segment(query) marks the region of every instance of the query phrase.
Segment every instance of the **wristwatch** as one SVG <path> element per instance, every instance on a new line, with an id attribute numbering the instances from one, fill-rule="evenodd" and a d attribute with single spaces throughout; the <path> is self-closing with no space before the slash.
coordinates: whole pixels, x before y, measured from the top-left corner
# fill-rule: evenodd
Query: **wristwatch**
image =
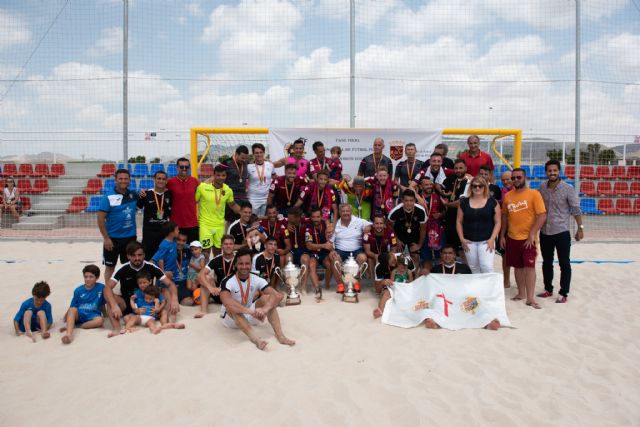
<path id="1" fill-rule="evenodd" d="M 582 224 L 581 224 L 577 227 L 580 229 L 584 229 L 584 225 Z"/>

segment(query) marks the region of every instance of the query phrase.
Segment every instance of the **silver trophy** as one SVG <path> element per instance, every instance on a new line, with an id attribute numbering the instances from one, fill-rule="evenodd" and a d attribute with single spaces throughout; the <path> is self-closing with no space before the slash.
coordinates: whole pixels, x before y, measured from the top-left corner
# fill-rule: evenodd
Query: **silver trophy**
<path id="1" fill-rule="evenodd" d="M 300 279 L 306 272 L 307 266 L 304 265 L 300 268 L 293 263 L 291 257 L 282 271 L 277 266 L 275 272 L 286 285 L 288 292 L 286 298 L 286 305 L 297 305 L 301 303 L 300 294 L 296 292 L 296 288 L 300 283 Z"/>
<path id="2" fill-rule="evenodd" d="M 359 275 L 362 279 L 362 275 L 366 272 L 368 265 L 365 261 L 360 267 L 351 253 L 349 257 L 341 264 L 337 261 L 333 262 L 337 271 L 341 272 L 343 282 L 346 286 L 346 290 L 342 298 L 344 302 L 358 302 L 358 296 L 354 289 L 354 283 L 357 281 L 355 276 Z"/>

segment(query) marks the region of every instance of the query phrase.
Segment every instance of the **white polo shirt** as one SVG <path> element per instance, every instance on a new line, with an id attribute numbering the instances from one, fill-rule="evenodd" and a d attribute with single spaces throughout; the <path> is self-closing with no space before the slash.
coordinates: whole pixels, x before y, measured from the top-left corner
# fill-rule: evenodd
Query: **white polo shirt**
<path id="1" fill-rule="evenodd" d="M 362 243 L 363 232 L 364 228 L 371 225 L 372 223 L 361 218 L 352 215 L 350 223 L 346 226 L 342 226 L 342 222 L 339 218 L 335 226 L 334 239 L 336 249 L 347 252 L 353 252 L 363 248 Z"/>

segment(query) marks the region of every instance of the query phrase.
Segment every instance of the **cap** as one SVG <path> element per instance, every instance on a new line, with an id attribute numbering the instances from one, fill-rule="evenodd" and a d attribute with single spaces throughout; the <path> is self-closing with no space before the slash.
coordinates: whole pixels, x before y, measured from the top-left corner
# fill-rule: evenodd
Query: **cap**
<path id="1" fill-rule="evenodd" d="M 202 246 L 200 242 L 196 240 L 194 241 L 192 241 L 189 246 L 191 247 L 195 247 L 202 248 Z"/>

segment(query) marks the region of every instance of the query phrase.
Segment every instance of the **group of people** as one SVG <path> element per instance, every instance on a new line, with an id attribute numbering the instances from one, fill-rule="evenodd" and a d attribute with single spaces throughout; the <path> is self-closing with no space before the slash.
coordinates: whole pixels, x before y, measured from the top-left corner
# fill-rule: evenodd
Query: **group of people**
<path id="1" fill-rule="evenodd" d="M 569 220 L 573 216 L 578 224 L 577 241 L 583 237 L 579 201 L 573 188 L 560 180 L 560 164 L 552 159 L 545 165 L 548 178 L 537 192 L 526 187 L 526 171 L 519 168 L 501 174 L 502 190 L 494 184 L 494 166 L 490 155 L 480 150 L 480 139 L 474 134 L 467 139 L 469 149 L 450 160 L 446 144 L 438 144 L 427 160 L 418 160 L 415 143 L 405 145 L 406 158 L 394 168 L 391 159 L 384 155 L 383 138 L 373 140 L 373 152 L 362 159 L 355 177 L 343 174 L 340 147 L 332 147 L 328 158 L 323 142 L 312 143 L 315 159 L 305 159 L 306 140 L 300 138 L 289 145 L 287 157 L 273 161 L 265 159 L 265 146 L 259 143 L 251 145 L 253 160 L 249 162 L 249 147 L 240 145 L 229 159 L 214 166 L 213 177 L 201 182 L 190 174 L 191 164 L 185 157 L 177 160 L 178 176 L 169 179 L 164 171 L 155 172 L 153 188 L 135 192 L 129 190 L 130 174 L 125 168 L 115 172 L 115 188 L 101 199 L 97 223 L 104 240 L 105 286 L 100 288 L 114 332 L 133 331 L 138 323 L 147 325 L 156 333 L 165 328 L 183 328 L 175 319 L 180 305 L 200 305 L 197 319 L 207 314 L 210 302 L 223 304 L 222 315 L 225 326 L 239 328 L 261 349 L 266 345 L 251 326 L 267 318 L 281 344 L 294 344 L 283 334 L 276 308 L 284 297 L 278 290 L 278 270 L 289 262 L 308 266 L 300 281 L 303 292 L 309 280 L 318 300 L 335 279 L 338 294 L 346 291 L 337 265 L 352 255 L 357 263 L 374 266 L 369 273 L 381 300 L 373 315 L 379 318 L 390 295 L 388 288 L 395 282 L 409 282 L 424 274 L 461 274 L 493 272 L 494 252 L 503 254 L 504 287 L 509 287 L 510 268 L 514 268 L 518 292 L 513 300 L 524 300 L 529 307 L 540 308 L 535 299 L 536 240 L 540 231 L 545 291 L 537 296 L 545 298 L 553 296 L 553 257 L 557 250 L 561 269 L 560 292 L 556 302 L 567 303 L 571 275 Z M 67 316 L 66 341 L 71 342 L 74 324 L 95 326 L 72 305 Z M 16 315 L 16 332 L 26 329 L 27 311 L 41 324 L 43 319 L 32 308 Z M 136 241 L 136 210 L 143 209 L 142 243 Z M 96 282 L 100 271 L 84 271 L 87 290 Z M 361 278 L 354 285 L 355 292 L 361 292 Z M 277 176 L 275 170 L 284 166 L 284 175 Z M 150 286 L 146 286 L 142 275 L 150 276 Z M 120 283 L 120 296 L 112 291 Z M 118 321 L 125 314 L 124 328 Z M 115 271 L 118 259 L 122 265 Z"/>

